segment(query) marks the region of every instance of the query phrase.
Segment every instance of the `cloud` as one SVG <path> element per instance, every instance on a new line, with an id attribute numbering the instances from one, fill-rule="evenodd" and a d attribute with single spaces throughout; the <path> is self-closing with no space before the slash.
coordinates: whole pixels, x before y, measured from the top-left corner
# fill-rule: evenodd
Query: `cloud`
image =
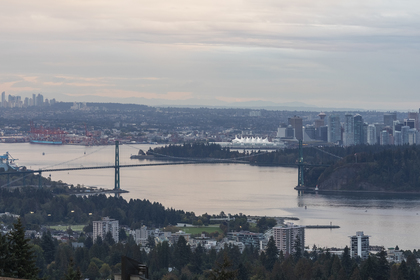
<path id="1" fill-rule="evenodd" d="M 0 15 L 2 19 L 1 35 L 7 38 L 14 36 L 27 36 L 33 40 L 94 41 L 134 41 L 143 43 L 201 45 L 228 45 L 328 50 L 339 49 L 368 49 L 397 47 L 415 40 L 414 45 L 419 45 L 416 39 L 420 34 L 420 19 L 418 15 L 420 4 L 416 1 L 364 1 L 360 0 L 334 1 L 330 0 L 322 1 L 299 0 L 293 1 L 279 0 L 241 1 L 237 0 L 229 1 L 216 0 L 212 1 L 202 1 L 180 0 L 172 3 L 164 0 L 148 1 L 123 0 L 119 1 L 58 1 L 42 0 L 38 1 L 24 0 L 18 2 L 11 0 L 3 0 Z"/>

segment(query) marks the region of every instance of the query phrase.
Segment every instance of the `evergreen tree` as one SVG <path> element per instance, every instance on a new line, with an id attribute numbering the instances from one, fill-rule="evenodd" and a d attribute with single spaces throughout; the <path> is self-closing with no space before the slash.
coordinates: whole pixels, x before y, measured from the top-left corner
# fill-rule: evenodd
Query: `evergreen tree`
<path id="1" fill-rule="evenodd" d="M 12 276 L 10 270 L 10 263 L 9 265 L 10 259 L 10 254 L 8 244 L 7 242 L 6 235 L 2 235 L 0 232 L 0 276 Z"/>
<path id="2" fill-rule="evenodd" d="M 278 249 L 275 244 L 275 242 L 272 236 L 271 236 L 267 244 L 266 255 L 266 257 L 264 265 L 267 270 L 270 271 L 272 270 L 274 265 L 278 258 Z"/>
<path id="3" fill-rule="evenodd" d="M 49 264 L 54 260 L 55 256 L 55 245 L 52 237 L 50 231 L 46 231 L 48 232 L 44 232 L 41 239 L 41 248 L 43 249 L 44 253 L 44 258 L 47 264 Z"/>
<path id="4" fill-rule="evenodd" d="M 225 254 L 223 258 L 223 263 L 216 263 L 216 266 L 210 275 L 210 279 L 213 280 L 232 280 L 236 279 L 237 271 L 232 269 L 232 265 L 226 254 Z"/>
<path id="5" fill-rule="evenodd" d="M 390 269 L 389 263 L 388 262 L 386 258 L 386 253 L 385 251 L 381 251 L 379 254 L 378 265 L 378 271 L 376 277 L 376 279 L 381 280 L 385 280 L 389 279 Z"/>
<path id="6" fill-rule="evenodd" d="M 106 243 L 110 246 L 114 245 L 115 243 L 115 241 L 113 237 L 111 232 L 109 231 L 108 231 L 105 236 L 104 241 Z"/>
<path id="7" fill-rule="evenodd" d="M 9 233 L 8 240 L 9 238 L 10 261 L 9 263 L 12 277 L 18 278 L 33 279 L 37 279 L 38 277 L 39 269 L 35 265 L 35 257 L 28 239 L 25 238 L 25 231 L 20 218 L 18 218 L 17 222 L 13 226 L 13 230 Z"/>
<path id="8" fill-rule="evenodd" d="M 67 273 L 64 277 L 64 280 L 80 280 L 82 276 L 79 269 L 75 270 L 74 269 L 74 263 L 72 258 L 71 258 L 69 263 Z"/>
<path id="9" fill-rule="evenodd" d="M 177 243 L 174 251 L 175 265 L 178 270 L 181 271 L 181 269 L 189 263 L 191 254 L 191 250 L 184 237 L 180 236 Z"/>
<path id="10" fill-rule="evenodd" d="M 85 239 L 84 244 L 84 246 L 88 249 L 90 249 L 92 247 L 93 243 L 93 241 L 91 237 L 89 236 Z"/>

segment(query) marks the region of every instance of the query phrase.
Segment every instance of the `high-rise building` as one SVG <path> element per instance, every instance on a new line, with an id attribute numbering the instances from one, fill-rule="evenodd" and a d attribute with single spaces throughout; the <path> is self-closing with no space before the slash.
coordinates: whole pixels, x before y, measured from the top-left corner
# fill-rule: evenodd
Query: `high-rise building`
<path id="1" fill-rule="evenodd" d="M 408 144 L 409 144 L 409 133 L 410 127 L 408 126 L 402 126 L 401 129 L 401 133 L 402 143 L 403 145 Z"/>
<path id="2" fill-rule="evenodd" d="M 304 249 L 305 237 L 305 226 L 294 225 L 293 223 L 288 223 L 284 226 L 273 227 L 273 238 L 277 247 L 279 251 L 283 251 L 283 255 L 295 253 L 298 248 L 303 254 Z"/>
<path id="3" fill-rule="evenodd" d="M 364 144 L 364 133 L 363 129 L 364 125 L 362 116 L 360 114 L 356 114 L 353 119 L 354 119 L 354 144 L 357 145 Z"/>
<path id="4" fill-rule="evenodd" d="M 368 258 L 369 254 L 369 237 L 371 236 L 366 235 L 361 231 L 355 233 L 357 234 L 353 236 L 349 236 L 350 238 L 350 254 L 353 258 L 357 256 L 358 256 L 363 260 Z"/>
<path id="5" fill-rule="evenodd" d="M 285 138 L 290 139 L 295 139 L 295 129 L 290 125 L 288 125 L 285 131 Z"/>
<path id="6" fill-rule="evenodd" d="M 311 125 L 306 125 L 308 126 L 304 127 L 303 137 L 303 141 L 312 141 L 316 139 L 316 134 L 315 127 Z"/>
<path id="7" fill-rule="evenodd" d="M 409 112 L 408 115 L 408 119 L 414 119 L 414 129 L 415 127 L 418 131 L 420 127 L 419 126 L 419 113 L 415 112 Z"/>
<path id="8" fill-rule="evenodd" d="M 43 95 L 39 94 L 36 96 L 36 103 L 35 101 L 36 106 L 43 106 L 44 104 L 44 100 Z"/>
<path id="9" fill-rule="evenodd" d="M 5 93 L 3 90 L 1 98 L 1 105 L 2 107 L 6 107 L 6 100 Z"/>
<path id="10" fill-rule="evenodd" d="M 328 142 L 336 143 L 337 142 L 341 141 L 341 128 L 340 119 L 339 115 L 330 115 L 328 118 Z"/>
<path id="11" fill-rule="evenodd" d="M 120 242 L 119 241 L 119 221 L 117 220 L 111 219 L 108 217 L 103 217 L 101 221 L 93 221 L 93 241 L 95 242 L 98 236 L 99 236 L 103 239 L 104 239 L 107 233 L 111 232 L 113 238 L 116 243 Z"/>
<path id="12" fill-rule="evenodd" d="M 383 145 L 389 145 L 390 143 L 389 138 L 389 134 L 387 130 L 383 130 L 380 135 L 380 144 Z"/>
<path id="13" fill-rule="evenodd" d="M 367 126 L 367 144 L 372 145 L 373 145 L 377 144 L 376 129 L 375 125 L 371 124 Z"/>
<path id="14" fill-rule="evenodd" d="M 325 126 L 325 120 L 324 120 L 326 116 L 326 114 L 322 112 L 318 115 L 320 118 L 321 119 L 316 119 L 314 122 L 314 124 L 315 128 L 319 128 L 320 127 Z"/>
<path id="15" fill-rule="evenodd" d="M 393 137 L 394 135 L 394 145 L 402 145 L 402 138 L 401 131 L 395 131 Z"/>
<path id="16" fill-rule="evenodd" d="M 303 123 L 302 118 L 294 116 L 293 118 L 289 118 L 289 123 L 295 130 L 295 138 L 298 140 L 303 140 Z"/>
<path id="17" fill-rule="evenodd" d="M 417 129 L 413 128 L 411 129 L 409 129 L 408 134 L 408 144 L 411 145 L 416 145 L 417 143 L 417 136 L 418 132 Z"/>
<path id="18" fill-rule="evenodd" d="M 328 142 L 328 126 L 322 126 L 318 128 L 316 128 L 316 139 L 319 140 L 326 142 Z"/>
<path id="19" fill-rule="evenodd" d="M 404 119 L 404 124 L 405 126 L 409 126 L 411 129 L 414 128 L 415 128 L 415 119 Z"/>
<path id="20" fill-rule="evenodd" d="M 146 246 L 148 242 L 149 232 L 147 229 L 147 227 L 143 225 L 140 229 L 136 229 L 135 232 L 135 239 L 136 243 L 142 245 L 142 246 Z"/>
<path id="21" fill-rule="evenodd" d="M 387 126 L 392 127 L 393 123 L 393 121 L 397 120 L 397 113 L 395 112 L 391 113 L 385 113 L 383 117 L 384 119 L 384 125 Z"/>
<path id="22" fill-rule="evenodd" d="M 348 113 L 346 113 L 345 116 L 344 125 L 343 144 L 345 146 L 349 146 L 354 145 L 354 118 L 352 114 Z"/>
<path id="23" fill-rule="evenodd" d="M 374 125 L 376 129 L 376 140 L 377 138 L 376 143 L 379 144 L 380 144 L 380 138 L 381 132 L 385 129 L 385 125 L 381 123 L 375 123 Z"/>

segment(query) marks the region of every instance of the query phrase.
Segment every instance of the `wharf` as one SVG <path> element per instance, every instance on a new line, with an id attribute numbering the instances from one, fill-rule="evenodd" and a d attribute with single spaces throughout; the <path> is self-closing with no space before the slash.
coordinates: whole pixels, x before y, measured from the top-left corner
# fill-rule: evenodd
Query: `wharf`
<path id="1" fill-rule="evenodd" d="M 76 192 L 70 193 L 76 196 L 90 196 L 104 194 L 117 194 L 128 193 L 130 192 L 125 190 L 119 189 L 120 190 L 108 189 L 101 189 L 97 190 L 91 190 L 87 192 Z"/>
<path id="2" fill-rule="evenodd" d="M 306 225 L 305 228 L 310 229 L 331 229 L 340 228 L 340 226 L 336 225 Z"/>

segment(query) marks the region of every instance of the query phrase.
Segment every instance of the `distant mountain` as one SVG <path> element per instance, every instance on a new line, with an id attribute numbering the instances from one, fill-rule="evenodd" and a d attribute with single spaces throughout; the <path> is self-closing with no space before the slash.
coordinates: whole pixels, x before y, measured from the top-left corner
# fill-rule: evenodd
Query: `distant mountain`
<path id="1" fill-rule="evenodd" d="M 243 108 L 256 109 L 277 110 L 300 111 L 364 111 L 364 109 L 356 108 L 336 108 L 320 107 L 296 101 L 294 102 L 289 102 L 279 103 L 261 100 L 240 102 L 227 102 L 215 99 L 198 99 L 194 98 L 182 100 L 152 99 L 137 97 L 124 98 L 114 97 L 107 97 L 88 95 L 74 97 L 65 95 L 62 95 L 59 99 L 65 102 L 89 102 L 112 103 L 124 103 L 139 104 L 158 107 L 187 107 L 196 108 L 200 107 L 219 108 Z"/>

